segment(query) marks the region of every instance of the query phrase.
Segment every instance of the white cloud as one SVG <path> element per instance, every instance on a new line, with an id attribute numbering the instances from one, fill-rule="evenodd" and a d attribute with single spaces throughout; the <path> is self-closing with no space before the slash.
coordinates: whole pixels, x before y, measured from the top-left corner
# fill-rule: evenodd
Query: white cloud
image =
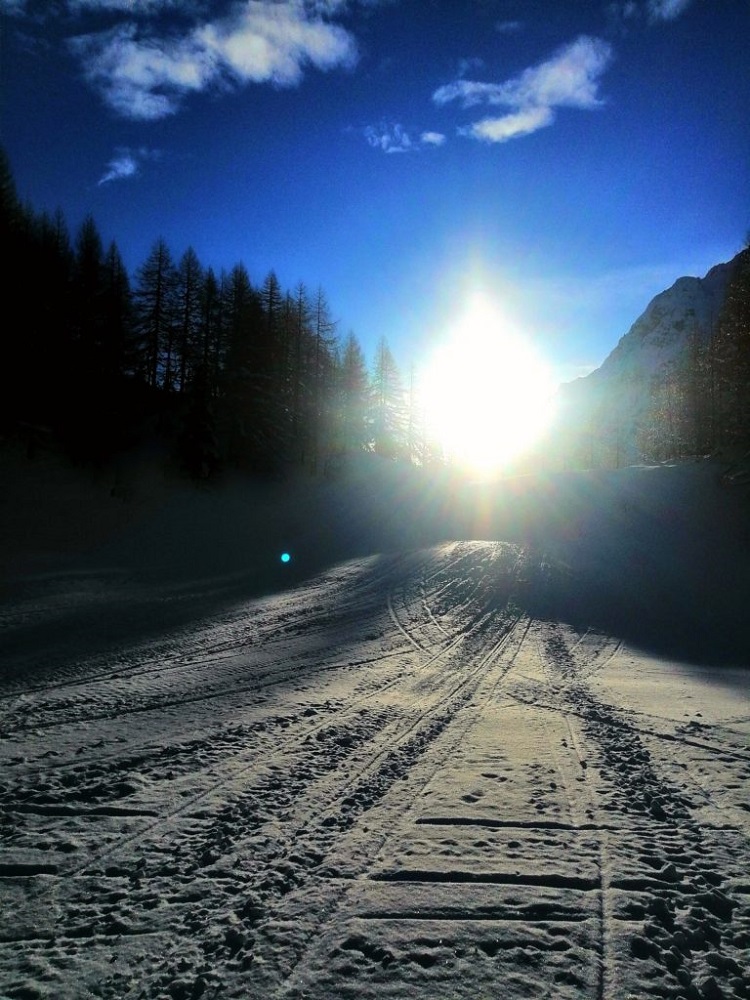
<path id="1" fill-rule="evenodd" d="M 401 153 L 410 151 L 415 147 L 407 131 L 399 123 L 394 125 L 368 126 L 364 129 L 364 135 L 369 145 L 386 153 Z"/>
<path id="2" fill-rule="evenodd" d="M 491 142 L 505 141 L 515 136 L 526 135 L 550 124 L 554 118 L 553 109 L 557 107 L 595 108 L 603 104 L 598 95 L 599 78 L 612 60 L 612 47 L 604 40 L 587 36 L 582 36 L 560 50 L 550 59 L 502 83 L 485 83 L 460 79 L 439 88 L 433 93 L 433 99 L 439 106 L 457 100 L 466 108 L 482 104 L 509 108 L 512 113 L 496 118 L 488 118 L 461 132 Z"/>
<path id="3" fill-rule="evenodd" d="M 311 14 L 300 0 L 244 0 L 230 16 L 202 24 L 179 35 L 164 37 L 141 33 L 133 22 L 124 23 L 107 32 L 79 36 L 70 40 L 70 48 L 82 61 L 85 76 L 117 113 L 133 119 L 157 119 L 175 113 L 186 95 L 224 84 L 268 83 L 284 87 L 298 85 L 307 65 L 322 70 L 353 65 L 357 56 L 354 38 L 344 29 Z M 333 0 L 325 5 L 332 9 Z M 149 0 L 140 0 L 142 7 Z M 115 3 L 121 0 L 102 0 Z"/>
<path id="4" fill-rule="evenodd" d="M 460 100 L 465 108 L 487 101 L 491 103 L 491 98 L 498 90 L 498 85 L 459 79 L 450 84 L 443 85 L 433 93 L 433 100 L 438 104 L 442 105 L 454 100 Z"/>
<path id="5" fill-rule="evenodd" d="M 100 179 L 98 183 L 100 186 L 113 181 L 123 179 L 134 176 L 138 170 L 138 165 L 137 161 L 133 155 L 126 151 L 122 151 L 109 161 L 105 172 Z"/>
<path id="6" fill-rule="evenodd" d="M 433 98 L 439 105 L 458 99 L 466 107 L 481 103 L 519 107 L 535 105 L 558 106 L 564 105 L 585 108 L 592 107 L 601 103 L 597 96 L 598 79 L 611 60 L 612 54 L 611 45 L 600 39 L 583 36 L 557 52 L 550 60 L 528 69 L 518 76 L 500 84 L 481 83 L 460 79 L 435 91 Z"/>
<path id="7" fill-rule="evenodd" d="M 319 69 L 326 70 L 341 64 L 352 64 L 355 58 L 354 40 L 344 29 L 319 19 L 310 20 L 301 4 L 294 2 L 272 4 L 252 0 L 245 3 L 236 16 L 206 25 L 197 31 L 195 37 L 200 46 L 240 81 L 271 82 L 281 86 L 295 85 L 301 79 L 303 67 L 307 62 Z"/>
<path id="8" fill-rule="evenodd" d="M 544 106 L 526 108 L 513 113 L 496 118 L 485 118 L 460 131 L 475 138 L 494 143 L 504 142 L 510 139 L 530 134 L 546 126 L 551 125 L 554 120 L 554 113 L 551 108 Z"/>
<path id="9" fill-rule="evenodd" d="M 607 12 L 615 22 L 626 22 L 644 18 L 652 24 L 659 22 L 674 20 L 686 11 L 693 0 L 643 0 L 639 3 L 634 0 L 614 0 L 607 6 Z"/>
<path id="10" fill-rule="evenodd" d="M 654 21 L 661 20 L 674 20 L 684 12 L 690 4 L 691 0 L 649 0 L 647 5 L 649 17 Z"/>
<path id="11" fill-rule="evenodd" d="M 392 124 L 382 124 L 378 126 L 367 126 L 362 131 L 366 140 L 370 146 L 385 153 L 405 153 L 416 152 L 425 147 L 437 148 L 445 144 L 446 136 L 442 133 L 434 131 L 423 131 L 417 139 L 413 139 L 410 133 L 399 123 Z"/>
<path id="12" fill-rule="evenodd" d="M 82 61 L 86 78 L 101 93 L 105 100 L 117 113 L 129 118 L 145 120 L 159 119 L 174 113 L 178 108 L 182 97 L 188 92 L 202 90 L 217 77 L 219 70 L 206 51 L 191 38 L 168 41 L 138 38 L 136 25 L 126 24 L 104 33 L 80 36 L 69 41 L 70 48 Z"/>
<path id="13" fill-rule="evenodd" d="M 123 180 L 137 175 L 140 171 L 140 166 L 144 161 L 156 159 L 160 156 L 157 151 L 144 148 L 135 150 L 123 147 L 117 150 L 114 157 L 110 160 L 104 173 L 98 182 L 99 186 L 118 180 Z"/>

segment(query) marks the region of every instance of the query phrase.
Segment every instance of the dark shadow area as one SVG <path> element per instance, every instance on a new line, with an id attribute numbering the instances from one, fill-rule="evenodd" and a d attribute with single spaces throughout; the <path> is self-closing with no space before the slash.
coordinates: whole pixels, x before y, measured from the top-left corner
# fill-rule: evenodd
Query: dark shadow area
<path id="1" fill-rule="evenodd" d="M 192 626 L 240 602 L 293 588 L 346 559 L 415 550 L 453 539 L 502 540 L 521 546 L 527 554 L 513 598 L 533 615 L 605 631 L 657 656 L 703 665 L 750 666 L 750 632 L 746 624 L 746 602 L 750 592 L 750 526 L 747 487 L 723 488 L 718 463 L 705 461 L 618 470 L 520 477 L 489 484 L 473 484 L 380 461 L 363 465 L 337 481 L 304 480 L 270 483 L 232 480 L 210 489 L 151 481 L 142 472 L 131 481 L 125 499 L 113 494 L 108 482 L 83 480 L 78 473 L 31 464 L 21 467 L 14 489 L 7 481 L 2 499 L 5 514 L 0 602 L 0 670 L 5 678 L 22 674 L 48 677 L 57 666 L 140 644 Z"/>
<path id="2" fill-rule="evenodd" d="M 295 588 L 339 563 L 355 558 L 405 552 L 440 541 L 445 515 L 441 490 L 423 489 L 424 477 L 413 477 L 391 463 L 377 461 L 339 481 L 311 480 L 308 476 L 280 483 L 229 477 L 217 486 L 198 488 L 184 481 L 166 480 L 147 466 L 91 475 L 51 461 L 14 463 L 15 482 L 6 478 L 0 585 L 0 677 L 49 678 L 59 666 L 130 648 L 196 625 L 240 603 Z"/>
<path id="3" fill-rule="evenodd" d="M 528 546 L 534 554 L 529 563 L 536 567 L 534 582 L 527 589 L 526 606 L 533 615 L 567 621 L 579 629 L 589 627 L 604 631 L 657 656 L 693 663 L 750 667 L 750 631 L 747 624 L 747 603 L 750 592 L 750 514 L 747 490 L 721 486 L 719 465 L 706 461 L 604 472 L 578 473 L 514 484 L 516 493 L 496 501 L 493 511 L 493 534 Z"/>

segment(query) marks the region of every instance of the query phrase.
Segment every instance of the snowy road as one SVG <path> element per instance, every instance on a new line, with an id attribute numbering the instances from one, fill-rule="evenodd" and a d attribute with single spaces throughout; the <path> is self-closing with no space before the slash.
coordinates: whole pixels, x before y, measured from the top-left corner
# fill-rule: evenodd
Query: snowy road
<path id="1" fill-rule="evenodd" d="M 515 998 L 750 997 L 750 685 L 746 673 L 659 661 L 613 637 L 542 616 L 533 600 L 547 572 L 513 545 L 469 542 L 348 562 L 286 593 L 234 606 L 163 637 L 105 655 L 67 650 L 48 673 L 7 665 L 1 695 L 0 995 L 15 998 L 385 998 Z M 31 613 L 20 605 L 4 622 L 9 635 Z"/>

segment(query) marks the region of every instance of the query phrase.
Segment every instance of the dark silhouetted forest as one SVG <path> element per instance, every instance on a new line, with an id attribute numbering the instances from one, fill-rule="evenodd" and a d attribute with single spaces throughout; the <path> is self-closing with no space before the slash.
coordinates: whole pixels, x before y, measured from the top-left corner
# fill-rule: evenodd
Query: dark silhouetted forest
<path id="1" fill-rule="evenodd" d="M 296 466 L 317 474 L 335 473 L 352 453 L 364 450 L 412 462 L 423 462 L 427 456 L 413 396 L 408 391 L 385 339 L 379 342 L 371 371 L 353 332 L 341 339 L 323 288 L 309 290 L 302 282 L 290 291 L 282 288 L 273 269 L 255 283 L 242 263 L 218 273 L 189 247 L 178 256 L 160 237 L 134 274 L 128 274 L 115 241 L 105 247 L 94 219 L 89 216 L 72 236 L 62 214 L 40 213 L 19 201 L 8 158 L 2 153 L 0 222 L 6 254 L 4 356 L 0 377 L 0 433 L 23 441 L 29 452 L 48 447 L 63 450 L 73 461 L 99 464 L 124 451 L 155 442 L 166 448 L 174 464 L 195 479 L 206 479 L 229 467 L 275 477 Z"/>
<path id="2" fill-rule="evenodd" d="M 192 478 L 204 480 L 233 467 L 266 477 L 301 468 L 315 475 L 337 473 L 351 455 L 365 450 L 392 460 L 424 465 L 439 461 L 439 449 L 426 438 L 413 374 L 405 381 L 384 338 L 379 341 L 370 368 L 354 333 L 341 337 L 323 288 L 282 288 L 273 269 L 255 283 L 241 262 L 218 273 L 189 247 L 178 256 L 160 237 L 133 275 L 128 273 L 115 242 L 105 246 L 92 216 L 72 236 L 62 214 L 41 213 L 19 201 L 8 157 L 0 150 L 0 224 L 5 255 L 5 317 L 0 385 L 0 435 L 22 441 L 30 455 L 42 447 L 61 450 L 76 462 L 101 465 L 120 453 L 155 443 L 166 449 L 172 463 Z M 621 442 L 623 413 L 604 398 L 571 435 L 584 443 L 567 456 L 566 465 L 627 464 L 635 447 L 642 458 L 656 459 L 750 447 L 750 247 L 737 256 L 724 305 L 713 329 L 687 340 L 678 364 L 654 374 L 649 387 L 651 406 L 637 428 L 637 441 Z M 533 462 L 560 462 L 560 444 L 554 429 L 543 454 L 537 451 Z M 609 457 L 594 462 L 593 434 L 605 441 L 597 451 Z"/>

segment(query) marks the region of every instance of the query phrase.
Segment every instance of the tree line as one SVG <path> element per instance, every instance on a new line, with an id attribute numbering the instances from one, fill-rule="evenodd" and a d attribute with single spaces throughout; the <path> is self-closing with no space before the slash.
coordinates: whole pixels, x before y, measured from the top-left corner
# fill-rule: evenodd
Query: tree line
<path id="1" fill-rule="evenodd" d="M 25 439 L 30 451 L 46 441 L 79 461 L 102 463 L 119 452 L 156 439 L 167 443 L 174 458 L 189 475 L 203 480 L 230 466 L 259 474 L 277 474 L 293 465 L 315 473 L 332 472 L 353 453 L 367 450 L 391 458 L 421 463 L 427 456 L 414 393 L 408 390 L 385 338 L 381 338 L 370 368 L 355 334 L 340 338 L 323 288 L 311 292 L 301 281 L 291 290 L 283 290 L 273 269 L 256 285 L 241 262 L 226 271 L 204 265 L 190 246 L 177 258 L 162 237 L 156 240 L 143 264 L 130 276 L 114 241 L 105 247 L 93 218 L 87 217 L 72 239 L 62 212 L 40 213 L 19 201 L 8 159 L 3 152 L 0 165 L 0 224 L 6 255 L 4 362 L 0 375 L 0 432 Z"/>
<path id="2" fill-rule="evenodd" d="M 62 212 L 39 212 L 19 201 L 8 159 L 0 148 L 0 229 L 6 250 L 4 343 L 0 371 L 0 436 L 22 438 L 30 451 L 45 444 L 62 449 L 76 461 L 102 463 L 119 453 L 145 443 L 164 442 L 176 464 L 192 477 L 204 480 L 229 467 L 272 476 L 295 466 L 319 475 L 337 471 L 354 453 L 371 452 L 395 460 L 428 465 L 442 460 L 440 449 L 425 433 L 413 370 L 405 380 L 384 337 L 379 340 L 370 366 L 354 333 L 341 338 L 322 287 L 311 292 L 302 281 L 289 291 L 282 288 L 273 269 L 256 285 L 241 262 L 226 271 L 204 265 L 190 246 L 177 258 L 163 239 L 157 238 L 143 263 L 130 276 L 114 241 L 105 248 L 93 217 L 86 218 L 72 239 Z M 653 460 L 750 448 L 750 245 L 736 257 L 724 304 L 710 330 L 685 330 L 685 347 L 676 363 L 653 375 L 647 413 L 635 406 L 643 388 L 619 382 L 566 417 L 529 461 L 570 467 L 619 466 L 639 457 Z"/>

